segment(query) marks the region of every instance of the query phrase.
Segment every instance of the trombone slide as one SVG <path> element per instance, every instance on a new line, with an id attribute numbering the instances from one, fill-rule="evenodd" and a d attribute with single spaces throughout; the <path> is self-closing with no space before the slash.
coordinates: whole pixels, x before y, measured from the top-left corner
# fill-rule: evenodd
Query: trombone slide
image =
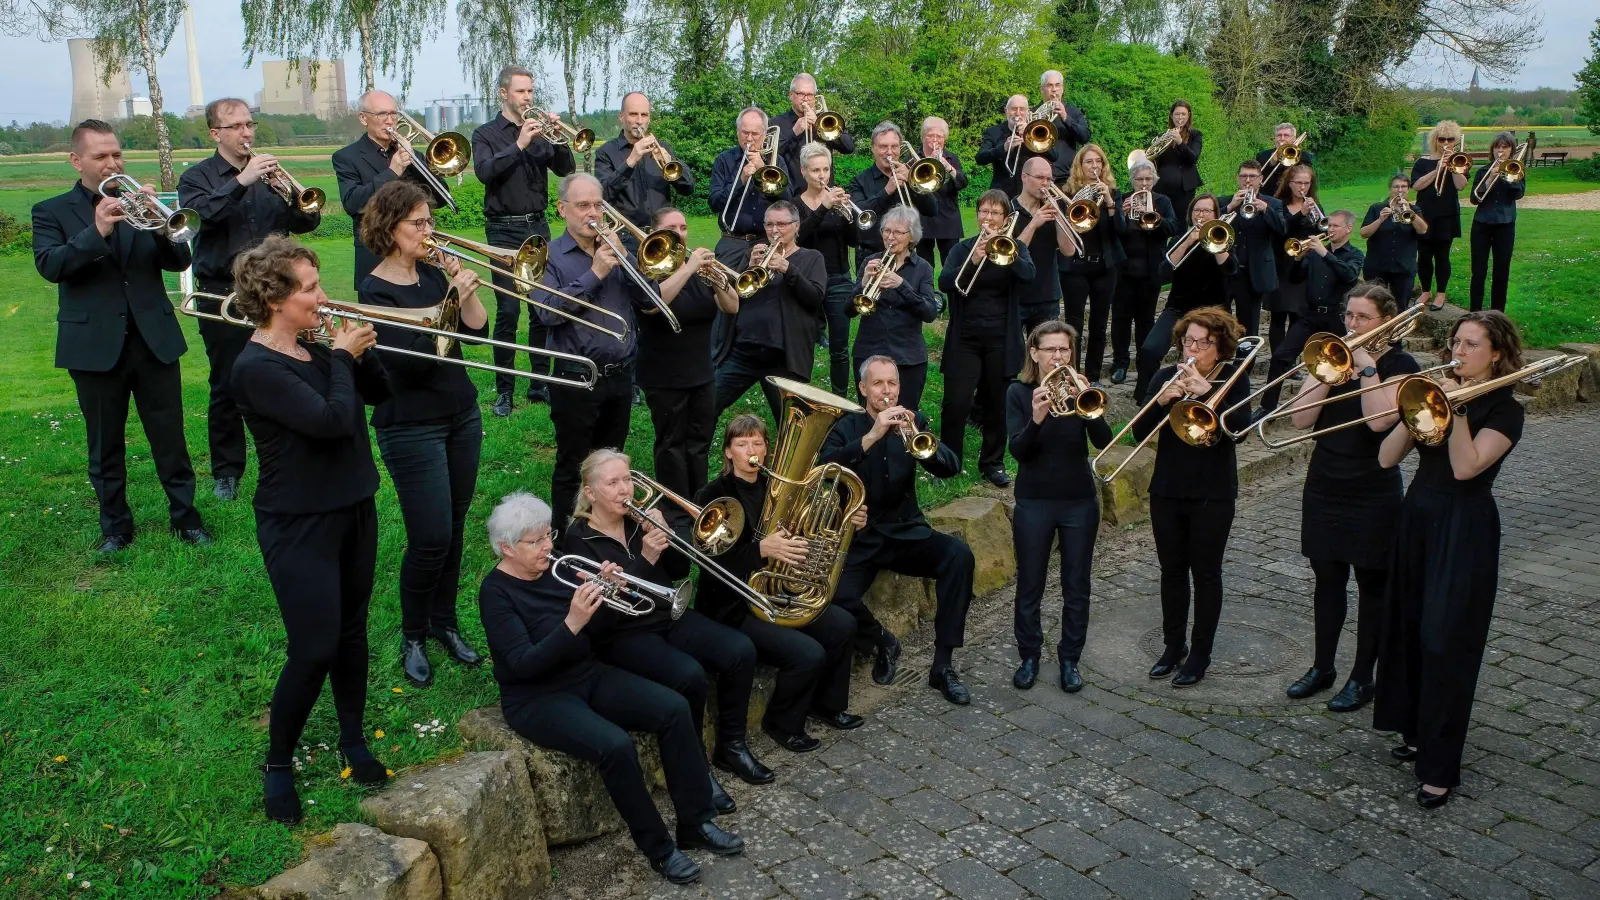
<path id="1" fill-rule="evenodd" d="M 606 333 L 620 341 L 626 341 L 627 323 L 625 318 L 603 307 L 570 295 L 542 283 L 541 279 L 546 267 L 544 239 L 534 236 L 518 251 L 514 252 L 482 244 L 442 232 L 435 231 L 429 241 L 434 251 L 427 261 L 443 269 L 442 255 L 450 255 L 464 263 L 477 266 L 493 274 L 512 279 L 515 284 L 528 286 L 529 291 L 524 293 L 502 287 L 490 281 L 482 285 L 497 293 L 548 311 L 574 322 Z M 616 330 L 590 321 L 557 306 L 534 300 L 530 294 L 534 288 L 565 301 L 616 320 L 619 326 Z M 469 253 L 475 253 L 497 262 L 510 262 L 526 257 L 532 260 L 529 264 L 537 270 L 519 274 L 475 257 Z"/>

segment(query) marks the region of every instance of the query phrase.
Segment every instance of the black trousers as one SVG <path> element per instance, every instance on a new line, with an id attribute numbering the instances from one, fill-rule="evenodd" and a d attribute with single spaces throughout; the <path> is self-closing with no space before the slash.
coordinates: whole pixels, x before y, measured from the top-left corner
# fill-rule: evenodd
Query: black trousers
<path id="1" fill-rule="evenodd" d="M 913 410 L 920 410 L 922 397 L 926 384 L 928 366 L 927 362 L 912 364 L 897 364 L 900 386 L 898 405 Z M 860 394 L 859 375 L 861 366 L 865 358 L 851 359 L 851 368 L 856 384 L 856 394 L 839 394 L 849 397 Z"/>
<path id="2" fill-rule="evenodd" d="M 550 397 L 550 413 L 556 440 L 556 459 L 552 474 L 552 528 L 563 529 L 574 507 L 581 481 L 579 469 L 583 459 L 593 450 L 601 448 L 623 448 L 628 435 L 632 405 L 632 364 L 600 377 L 592 391 L 551 384 Z"/>
<path id="3" fill-rule="evenodd" d="M 716 418 L 720 419 L 723 413 L 741 398 L 752 385 L 759 385 L 774 419 L 778 420 L 782 407 L 780 391 L 765 380 L 767 376 L 774 375 L 809 384 L 809 373 L 794 373 L 787 367 L 785 350 L 742 343 L 736 341 L 729 354 L 715 369 L 716 388 L 715 392 Z"/>
<path id="4" fill-rule="evenodd" d="M 1156 279 L 1145 277 L 1132 277 L 1124 272 L 1119 275 L 1113 300 L 1111 324 L 1113 369 L 1130 369 L 1130 348 L 1143 346 L 1154 323 L 1161 285 Z"/>
<path id="5" fill-rule="evenodd" d="M 100 508 L 100 527 L 103 535 L 134 534 L 134 519 L 126 497 L 126 434 L 130 395 L 136 405 L 160 481 L 168 498 L 170 527 L 177 529 L 200 528 L 203 522 L 194 504 L 195 476 L 187 450 L 183 428 L 182 389 L 179 362 L 163 363 L 154 356 L 142 337 L 131 327 L 116 365 L 107 372 L 70 371 L 86 430 L 88 474 Z"/>
<path id="6" fill-rule="evenodd" d="M 1411 271 L 1397 270 L 1373 270 L 1364 271 L 1363 276 L 1366 280 L 1381 282 L 1390 288 L 1396 299 L 1397 307 L 1403 311 L 1409 306 L 1417 273 Z"/>
<path id="7" fill-rule="evenodd" d="M 1061 277 L 1063 296 L 1064 320 L 1075 328 L 1081 339 L 1077 340 L 1079 361 L 1077 368 L 1091 380 L 1099 380 L 1103 365 L 1107 340 L 1106 332 L 1118 279 L 1118 271 L 1098 262 L 1088 271 L 1062 272 Z M 1087 329 L 1085 329 L 1085 309 L 1087 305 L 1087 314 Z"/>
<path id="8" fill-rule="evenodd" d="M 1173 344 L 1173 330 L 1184 313 L 1168 305 L 1155 320 L 1145 338 L 1140 344 L 1137 355 L 1137 374 L 1135 384 L 1134 398 L 1136 403 L 1143 404 L 1151 387 L 1151 382 Z"/>
<path id="9" fill-rule="evenodd" d="M 715 383 L 711 382 L 688 388 L 643 387 L 654 430 L 654 477 L 664 485 L 686 497 L 691 497 L 707 482 L 709 449 L 717 421 L 715 405 Z"/>
<path id="10" fill-rule="evenodd" d="M 405 527 L 406 544 L 400 568 L 400 596 L 403 635 L 420 639 L 432 629 L 458 628 L 456 607 L 466 517 L 475 491 L 483 436 L 481 414 L 476 405 L 445 421 L 392 426 L 376 429 L 377 444 L 396 491 Z"/>
<path id="11" fill-rule="evenodd" d="M 1326 560 L 1309 560 L 1315 577 L 1314 602 L 1315 655 L 1313 665 L 1325 671 L 1333 671 L 1339 641 L 1347 615 L 1347 584 L 1353 568 L 1357 585 L 1358 601 L 1357 646 L 1349 677 L 1363 684 L 1372 684 L 1382 620 L 1382 606 L 1388 570 L 1354 567 L 1342 561 Z"/>
<path id="12" fill-rule="evenodd" d="M 1091 561 L 1101 515 L 1096 497 L 1073 500 L 1017 499 L 1013 517 L 1013 532 L 1017 563 L 1014 628 L 1020 659 L 1040 659 L 1044 637 L 1041 610 L 1052 540 L 1058 540 L 1062 591 L 1061 636 L 1056 648 L 1058 661 L 1079 662 L 1085 643 L 1091 596 Z"/>
<path id="13" fill-rule="evenodd" d="M 1260 313 L 1263 307 L 1263 301 L 1267 299 L 1269 292 L 1258 291 L 1252 286 L 1248 270 L 1242 269 L 1228 277 L 1228 293 L 1227 300 L 1232 312 L 1244 328 L 1247 335 L 1259 335 Z"/>
<path id="14" fill-rule="evenodd" d="M 935 265 L 935 251 L 941 262 L 949 257 L 948 255 L 960 238 L 939 238 L 925 237 L 918 243 L 917 250 L 918 254 L 932 265 Z"/>
<path id="15" fill-rule="evenodd" d="M 1515 243 L 1515 223 L 1488 224 L 1473 221 L 1470 232 L 1471 270 L 1471 310 L 1476 311 L 1483 308 L 1485 279 L 1489 271 L 1489 256 L 1493 256 L 1492 280 L 1490 286 L 1492 308 L 1503 312 L 1506 308 L 1510 266 Z"/>
<path id="16" fill-rule="evenodd" d="M 855 283 L 847 274 L 829 275 L 824 302 L 825 333 L 828 339 L 829 374 L 832 392 L 840 396 L 846 396 L 852 382 L 850 342 L 850 326 L 851 318 L 847 312 L 855 294 Z"/>
<path id="17" fill-rule="evenodd" d="M 594 676 L 576 688 L 560 691 L 503 708 L 507 723 L 520 735 L 540 747 L 562 752 L 597 765 L 611 800 L 623 818 L 638 849 L 650 860 L 664 859 L 676 846 L 651 798 L 630 732 L 657 734 L 668 788 L 679 827 L 696 826 L 713 818 L 708 767 L 686 700 L 670 689 L 645 678 L 602 664 Z"/>
<path id="18" fill-rule="evenodd" d="M 865 602 L 865 596 L 880 571 L 889 571 L 910 576 L 934 579 L 937 602 L 935 617 L 935 635 L 938 646 L 950 648 L 963 647 L 966 618 L 972 597 L 975 562 L 971 550 L 960 539 L 936 531 L 921 539 L 882 538 L 879 546 L 868 557 L 852 559 L 846 563 L 836 589 L 833 603 L 852 615 L 856 622 L 856 645 L 858 649 L 867 649 L 876 644 L 883 629 Z"/>
<path id="19" fill-rule="evenodd" d="M 367 689 L 368 661 L 367 623 L 377 552 L 378 526 L 374 501 L 369 498 L 349 507 L 319 514 L 285 515 L 256 511 L 257 539 L 287 634 L 287 658 L 274 690 L 269 715 L 268 765 L 290 765 L 307 720 L 326 680 L 330 680 L 342 747 L 365 743 L 363 720 Z"/>
<path id="20" fill-rule="evenodd" d="M 532 306 L 495 292 L 496 313 L 492 337 L 499 341 L 516 342 L 521 316 L 526 309 L 529 319 L 527 346 L 542 348 L 546 346 L 549 328 L 538 323 Z M 498 224 L 489 223 L 485 226 L 487 241 L 494 246 L 515 250 L 528 238 L 537 234 L 549 240 L 551 233 L 548 223 L 541 220 L 536 223 Z M 495 346 L 491 351 L 494 365 L 506 368 L 516 368 L 516 352 Z M 497 394 L 514 392 L 515 377 L 501 373 L 495 373 L 495 389 Z M 531 372 L 549 373 L 551 360 L 547 357 L 528 354 Z M 496 286 L 516 290 L 514 280 L 496 274 L 492 280 Z M 543 383 L 530 381 L 530 391 L 543 390 Z M 531 295 L 536 300 L 545 300 L 547 296 L 536 290 Z"/>
<path id="21" fill-rule="evenodd" d="M 1423 235 L 1418 242 L 1418 267 L 1417 276 L 1424 292 L 1436 291 L 1440 293 L 1446 292 L 1452 271 L 1450 254 L 1454 238 L 1439 240 L 1433 240 Z"/>
<path id="22" fill-rule="evenodd" d="M 1209 664 L 1223 599 L 1222 573 L 1223 559 L 1235 511 L 1234 500 L 1196 500 L 1151 496 L 1150 501 L 1152 527 L 1161 573 L 1161 600 L 1164 643 L 1168 651 L 1183 647 L 1191 599 L 1190 586 L 1192 577 L 1194 618 L 1190 649 L 1190 662 L 1203 666 Z"/>
<path id="23" fill-rule="evenodd" d="M 830 603 L 814 621 L 800 628 L 791 628 L 767 622 L 753 615 L 746 615 L 739 628 L 754 646 L 757 660 L 778 669 L 774 693 L 768 704 L 765 719 L 769 727 L 786 734 L 803 734 L 807 712 L 812 709 L 827 716 L 848 710 L 853 638 L 856 633 L 856 623 L 851 614 Z"/>
<path id="24" fill-rule="evenodd" d="M 620 632 L 596 648 L 596 656 L 607 664 L 671 688 L 686 699 L 697 735 L 702 732 L 709 689 L 707 671 L 716 673 L 718 692 L 716 738 L 719 745 L 729 740 L 746 739 L 748 709 L 757 655 L 751 640 L 737 630 L 721 624 L 692 609 L 664 630 L 633 629 Z"/>
<path id="25" fill-rule="evenodd" d="M 1282 344 L 1289 330 L 1300 317 L 1297 313 L 1280 310 L 1274 310 L 1270 312 L 1270 317 L 1267 338 L 1269 348 L 1275 352 L 1277 347 Z"/>
<path id="26" fill-rule="evenodd" d="M 250 340 L 253 331 L 223 322 L 200 318 L 198 327 L 210 365 L 208 378 L 209 392 L 207 427 L 211 471 L 213 478 L 242 478 L 245 469 L 247 450 L 245 427 L 230 388 L 231 375 L 234 362 Z M 205 286 L 201 289 L 226 295 L 233 289 L 231 284 Z"/>
<path id="27" fill-rule="evenodd" d="M 999 328 L 979 331 L 969 327 L 962 329 L 958 341 L 946 344 L 943 370 L 945 379 L 940 428 L 940 439 L 963 459 L 966 423 L 976 395 L 981 416 L 981 444 L 978 463 L 980 472 L 1003 469 L 1005 451 L 1004 394 L 1007 383 L 1016 373 L 1006 372 L 1004 365 L 1006 353 L 1004 330 Z"/>
<path id="28" fill-rule="evenodd" d="M 1320 331 L 1340 335 L 1344 334 L 1343 320 L 1333 312 L 1313 312 L 1303 316 L 1297 316 L 1287 329 L 1287 333 L 1273 343 L 1268 378 L 1274 379 L 1292 369 L 1299 363 L 1301 354 L 1310 337 Z M 1282 387 L 1281 383 L 1269 389 L 1261 396 L 1260 408 L 1270 410 L 1278 407 Z"/>

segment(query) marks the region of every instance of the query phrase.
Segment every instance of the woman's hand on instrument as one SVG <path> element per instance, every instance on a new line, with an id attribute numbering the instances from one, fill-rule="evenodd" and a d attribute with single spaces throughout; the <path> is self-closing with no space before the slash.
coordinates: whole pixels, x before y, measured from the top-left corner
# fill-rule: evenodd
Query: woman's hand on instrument
<path id="1" fill-rule="evenodd" d="M 572 634 L 577 635 L 589 621 L 602 602 L 603 584 L 597 580 L 586 580 L 574 592 L 564 624 Z M 614 566 L 614 563 L 606 563 L 607 566 Z"/>
<path id="2" fill-rule="evenodd" d="M 1202 396 L 1209 392 L 1211 386 L 1209 381 L 1193 367 L 1186 365 L 1182 367 L 1184 373 L 1179 382 L 1185 393 L 1197 396 Z"/>
<path id="3" fill-rule="evenodd" d="M 771 258 L 766 264 L 766 268 L 775 273 L 785 273 L 790 270 L 789 258 L 782 252 L 780 247 L 780 251 L 774 253 Z"/>
<path id="4" fill-rule="evenodd" d="M 850 518 L 850 522 L 857 530 L 866 527 L 868 520 L 868 508 L 864 503 L 857 508 Z"/>
<path id="5" fill-rule="evenodd" d="M 870 281 L 875 277 L 881 265 L 879 259 L 872 259 L 865 264 L 863 272 L 863 281 Z"/>
<path id="6" fill-rule="evenodd" d="M 1357 347 L 1352 352 L 1351 357 L 1354 367 L 1358 371 L 1364 369 L 1369 366 L 1375 366 L 1375 360 L 1365 347 Z"/>
<path id="7" fill-rule="evenodd" d="M 1040 385 L 1034 389 L 1032 397 L 1032 417 L 1035 424 L 1042 424 L 1052 408 L 1052 400 L 1051 393 L 1047 387 Z"/>
<path id="8" fill-rule="evenodd" d="M 708 247 L 699 247 L 690 251 L 687 261 L 692 270 L 698 273 L 704 272 L 709 268 L 715 268 L 709 265 L 715 261 L 715 253 L 713 249 Z"/>
<path id="9" fill-rule="evenodd" d="M 441 266 L 448 277 L 453 280 L 462 270 L 463 266 L 459 259 L 447 253 L 438 253 L 437 256 L 441 262 Z"/>
<path id="10" fill-rule="evenodd" d="M 792 536 L 784 529 L 780 528 L 772 534 L 762 539 L 759 545 L 761 556 L 770 559 L 775 559 L 791 565 L 801 565 L 805 561 L 809 545 L 806 539 Z"/>
<path id="11" fill-rule="evenodd" d="M 353 357 L 359 359 L 364 351 L 376 343 L 376 333 L 372 324 L 360 323 L 350 319 L 342 319 L 334 333 L 333 349 L 346 351 Z"/>
<path id="12" fill-rule="evenodd" d="M 988 241 L 984 239 L 984 236 L 980 235 L 979 239 L 974 242 L 972 250 L 970 254 L 970 258 L 974 263 L 986 260 L 988 253 Z"/>
<path id="13" fill-rule="evenodd" d="M 481 283 L 481 278 L 475 270 L 461 268 L 451 277 L 451 284 L 456 290 L 459 297 L 464 300 L 473 295 Z"/>
<path id="14" fill-rule="evenodd" d="M 647 515 L 646 520 L 641 523 L 644 533 L 642 541 L 642 553 L 650 563 L 655 564 L 663 551 L 669 547 L 670 543 L 667 532 L 668 527 L 662 519 L 659 512 L 652 509 Z"/>
<path id="15" fill-rule="evenodd" d="M 880 283 L 881 289 L 890 290 L 901 287 L 904 283 L 904 279 L 896 272 L 885 273 Z"/>

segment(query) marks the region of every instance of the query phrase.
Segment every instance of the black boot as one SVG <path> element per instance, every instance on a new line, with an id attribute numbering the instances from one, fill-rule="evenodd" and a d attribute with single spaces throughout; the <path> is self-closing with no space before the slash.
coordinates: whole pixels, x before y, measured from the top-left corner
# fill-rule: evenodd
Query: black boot
<path id="1" fill-rule="evenodd" d="M 1287 696 L 1292 699 L 1303 699 L 1330 688 L 1334 682 L 1337 673 L 1331 669 L 1325 670 L 1312 667 L 1299 679 L 1286 689 Z"/>
<path id="2" fill-rule="evenodd" d="M 710 783 L 713 808 L 718 815 L 733 813 L 737 808 L 736 803 L 720 784 L 713 773 L 707 773 Z"/>
<path id="3" fill-rule="evenodd" d="M 1037 678 L 1039 661 L 1037 657 L 1024 657 L 1014 674 L 1013 685 L 1020 690 L 1027 690 L 1034 686 Z"/>
<path id="4" fill-rule="evenodd" d="M 1163 679 L 1171 676 L 1178 666 L 1187 656 L 1189 649 L 1185 646 L 1177 648 L 1168 648 L 1148 672 L 1150 679 Z"/>
<path id="5" fill-rule="evenodd" d="M 289 825 L 295 825 L 301 822 L 303 813 L 300 799 L 294 785 L 292 765 L 270 765 L 263 766 L 264 780 L 264 806 L 267 816 L 274 821 Z"/>
<path id="6" fill-rule="evenodd" d="M 390 776 L 386 767 L 374 757 L 369 748 L 363 743 L 340 747 L 340 752 L 350 773 L 351 779 L 365 786 L 381 786 L 387 783 Z"/>
<path id="7" fill-rule="evenodd" d="M 470 667 L 478 667 L 482 661 L 481 655 L 466 643 L 455 626 L 447 627 L 435 627 L 430 630 L 430 635 L 442 645 L 453 660 Z"/>
<path id="8" fill-rule="evenodd" d="M 417 686 L 429 686 L 432 682 L 431 665 L 427 657 L 424 638 L 418 637 L 402 636 L 402 667 L 405 677 Z"/>
<path id="9" fill-rule="evenodd" d="M 758 785 L 771 783 L 775 778 L 774 773 L 760 762 L 749 749 L 746 740 L 726 740 L 715 747 L 712 756 L 712 763 L 715 768 L 734 774 L 747 784 Z"/>

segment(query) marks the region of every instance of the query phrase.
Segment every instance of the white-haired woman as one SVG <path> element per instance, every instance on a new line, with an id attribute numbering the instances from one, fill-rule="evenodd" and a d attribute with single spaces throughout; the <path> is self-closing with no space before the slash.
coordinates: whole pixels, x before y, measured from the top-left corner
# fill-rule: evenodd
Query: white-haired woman
<path id="1" fill-rule="evenodd" d="M 926 380 L 928 358 L 922 325 L 935 321 L 938 313 L 932 265 L 914 251 L 922 236 L 922 217 L 913 207 L 897 206 L 885 213 L 879 224 L 879 232 L 886 249 L 883 253 L 866 257 L 862 281 L 855 286 L 858 294 L 879 275 L 880 269 L 891 259 L 894 271 L 883 274 L 874 313 L 862 316 L 852 351 L 853 368 L 858 370 L 865 359 L 877 355 L 889 356 L 897 362 L 901 383 L 900 403 L 910 409 L 918 409 Z M 859 314 L 852 302 L 847 311 L 852 316 Z"/>
<path id="2" fill-rule="evenodd" d="M 1130 366 L 1130 347 L 1142 347 L 1155 321 L 1155 311 L 1162 284 L 1162 261 L 1169 242 L 1180 233 L 1177 210 L 1168 196 L 1158 192 L 1158 168 L 1148 160 L 1139 160 L 1129 169 L 1134 193 L 1150 191 L 1151 204 L 1143 209 L 1153 210 L 1161 220 L 1155 228 L 1144 228 L 1133 211 L 1133 193 L 1123 199 L 1123 242 L 1125 257 L 1120 268 L 1114 294 L 1111 321 L 1113 370 L 1110 381 L 1115 384 L 1123 384 Z"/>
<path id="3" fill-rule="evenodd" d="M 922 216 L 923 236 L 917 247 L 918 252 L 931 266 L 935 261 L 936 249 L 940 260 L 946 259 L 956 243 L 964 236 L 960 205 L 960 193 L 968 186 L 969 180 L 957 155 L 948 148 L 949 124 L 941 117 L 929 116 L 921 124 L 921 157 L 938 160 L 944 168 L 945 176 L 942 186 L 933 194 L 938 212 Z"/>
<path id="4" fill-rule="evenodd" d="M 799 158 L 806 189 L 793 199 L 801 214 L 797 242 L 799 246 L 820 252 L 827 278 L 824 306 L 826 328 L 823 341 L 829 350 L 830 378 L 833 392 L 840 395 L 847 394 L 850 379 L 849 318 L 848 310 L 854 291 L 854 280 L 850 264 L 850 249 L 856 242 L 857 227 L 845 217 L 843 210 L 850 198 L 846 190 L 833 184 L 833 152 L 824 144 L 812 141 L 801 148 Z"/>

